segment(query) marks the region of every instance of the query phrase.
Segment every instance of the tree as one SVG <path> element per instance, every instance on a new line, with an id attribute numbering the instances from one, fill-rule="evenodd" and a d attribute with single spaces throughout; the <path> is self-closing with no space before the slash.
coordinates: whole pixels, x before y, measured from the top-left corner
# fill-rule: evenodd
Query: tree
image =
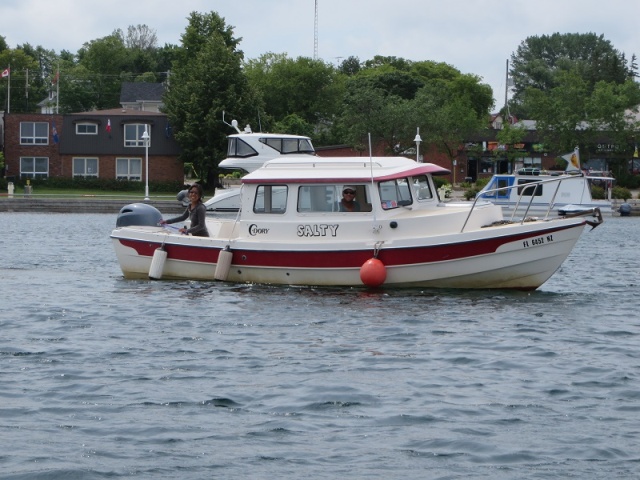
<path id="1" fill-rule="evenodd" d="M 145 50 L 149 51 L 157 48 L 157 36 L 155 30 L 151 29 L 146 25 L 139 24 L 135 26 L 132 25 L 128 27 L 125 43 L 126 47 L 133 50 Z"/>
<path id="2" fill-rule="evenodd" d="M 556 34 L 529 37 L 523 41 L 511 57 L 510 75 L 514 83 L 514 94 L 510 102 L 510 109 L 515 115 L 525 118 L 532 118 L 524 104 L 532 104 L 525 99 L 527 89 L 534 89 L 544 92 L 549 92 L 563 81 L 563 74 L 574 71 L 585 83 L 586 93 L 590 94 L 599 81 L 612 82 L 618 84 L 622 84 L 629 79 L 633 78 L 635 69 L 634 60 L 629 67 L 624 54 L 616 50 L 609 41 L 593 33 L 581 34 Z"/>
<path id="3" fill-rule="evenodd" d="M 640 87 L 634 80 L 628 80 L 622 84 L 600 81 L 592 88 L 576 71 L 562 73 L 558 78 L 557 86 L 546 92 L 533 88 L 528 89 L 524 97 L 526 101 L 525 106 L 536 121 L 536 128 L 543 143 L 552 150 L 559 151 L 572 150 L 576 145 L 587 147 L 593 145 L 601 135 L 607 135 L 610 143 L 617 143 L 621 149 L 631 149 L 631 140 L 639 128 L 634 115 L 640 102 Z"/>
<path id="4" fill-rule="evenodd" d="M 503 123 L 503 129 L 496 133 L 496 140 L 500 145 L 504 145 L 506 149 L 502 151 L 493 151 L 498 156 L 505 157 L 511 166 L 511 171 L 515 170 L 513 167 L 516 159 L 521 157 L 524 155 L 515 146 L 522 143 L 527 133 L 526 128 L 522 125 L 515 125 L 507 121 Z"/>
<path id="5" fill-rule="evenodd" d="M 129 53 L 125 45 L 122 30 L 116 30 L 111 35 L 85 43 L 78 53 L 78 65 L 84 67 L 90 75 L 87 79 L 90 83 L 82 83 L 90 89 L 93 96 L 93 108 L 100 109 L 114 108 L 119 106 L 121 84 L 122 80 L 121 73 L 129 71 Z"/>
<path id="6" fill-rule="evenodd" d="M 39 66 L 37 60 L 20 48 L 6 50 L 0 52 L 0 66 L 2 70 L 10 66 L 11 83 L 10 88 L 10 99 L 7 98 L 7 90 L 8 78 L 3 78 L 0 84 L 4 88 L 0 88 L 0 108 L 15 113 L 31 112 L 33 110 L 32 105 L 42 100 L 42 96 L 39 94 L 40 89 L 32 92 L 27 87 L 27 79 L 29 79 L 29 84 L 38 83 L 37 79 L 34 81 L 33 77 L 37 77 L 39 70 Z"/>
<path id="7" fill-rule="evenodd" d="M 389 95 L 383 90 L 373 85 L 365 79 L 355 79 L 349 82 L 344 100 L 344 109 L 340 122 L 347 136 L 346 140 L 358 150 L 368 150 L 368 135 L 371 135 L 372 141 L 383 142 L 386 151 L 391 154 L 398 154 L 410 146 L 411 128 L 415 133 L 415 124 L 411 123 L 412 113 L 411 101 L 402 98 L 395 95 Z"/>
<path id="8" fill-rule="evenodd" d="M 421 135 L 425 142 L 434 144 L 438 150 L 446 154 L 450 160 L 455 182 L 455 173 L 454 162 L 457 158 L 465 141 L 481 130 L 486 129 L 489 110 L 493 106 L 492 90 L 488 85 L 480 84 L 478 77 L 466 75 L 460 75 L 452 80 L 435 79 L 427 82 L 417 95 L 414 108 L 416 125 L 421 127 Z"/>
<path id="9" fill-rule="evenodd" d="M 394 57 L 375 57 L 374 61 L 365 62 L 365 68 L 348 79 L 343 111 L 339 122 L 347 133 L 348 142 L 363 147 L 369 132 L 374 141 L 383 141 L 388 153 L 399 154 L 413 147 L 416 127 L 420 127 L 421 135 L 426 143 L 436 144 L 439 149 L 447 154 L 453 163 L 464 141 L 479 130 L 485 128 L 489 110 L 493 105 L 493 97 L 491 88 L 474 75 L 464 75 L 450 65 L 433 62 L 414 62 Z"/>
<path id="10" fill-rule="evenodd" d="M 236 118 L 248 118 L 252 109 L 253 97 L 241 67 L 243 55 L 238 48 L 240 40 L 234 37 L 232 27 L 226 25 L 224 19 L 214 12 L 203 14 L 192 12 L 189 18 L 189 23 L 181 38 L 182 44 L 178 49 L 164 99 L 165 109 L 171 123 L 175 138 L 182 148 L 181 160 L 194 164 L 203 181 L 213 188 L 217 179 L 217 165 L 226 155 L 226 131 L 222 123 L 222 112 L 229 112 Z"/>
<path id="11" fill-rule="evenodd" d="M 250 85 L 262 99 L 260 103 L 264 113 L 261 117 L 263 124 L 272 124 L 283 121 L 288 115 L 295 115 L 314 127 L 331 123 L 338 109 L 343 87 L 339 74 L 333 66 L 320 60 L 316 60 L 306 57 L 290 58 L 285 54 L 268 53 L 245 63 L 244 69 Z"/>
<path id="12" fill-rule="evenodd" d="M 352 76 L 356 74 L 361 70 L 361 66 L 359 58 L 354 56 L 350 56 L 341 62 L 339 68 L 338 67 L 339 72 L 347 76 Z"/>

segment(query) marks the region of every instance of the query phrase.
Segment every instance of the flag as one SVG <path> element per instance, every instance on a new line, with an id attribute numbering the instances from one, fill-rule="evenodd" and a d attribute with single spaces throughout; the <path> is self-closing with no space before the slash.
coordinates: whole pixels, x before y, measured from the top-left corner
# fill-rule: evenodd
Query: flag
<path id="1" fill-rule="evenodd" d="M 1 76 L 3 78 L 8 77 L 10 74 L 10 68 L 7 68 L 3 70 Z"/>
<path id="2" fill-rule="evenodd" d="M 560 157 L 567 161 L 567 167 L 565 171 L 580 171 L 579 151 L 577 146 L 574 151 L 564 155 Z"/>
<path id="3" fill-rule="evenodd" d="M 111 123 L 109 118 L 107 123 L 106 130 L 107 133 L 111 133 Z"/>
<path id="4" fill-rule="evenodd" d="M 59 142 L 59 138 L 58 133 L 56 128 L 55 123 L 53 123 L 52 128 L 52 135 L 54 143 L 56 144 Z"/>
<path id="5" fill-rule="evenodd" d="M 52 84 L 57 84 L 59 80 L 59 74 L 60 76 L 59 70 L 55 75 L 52 80 Z"/>
<path id="6" fill-rule="evenodd" d="M 640 157 L 639 156 L 638 148 L 636 144 L 634 151 L 633 157 L 636 158 Z"/>

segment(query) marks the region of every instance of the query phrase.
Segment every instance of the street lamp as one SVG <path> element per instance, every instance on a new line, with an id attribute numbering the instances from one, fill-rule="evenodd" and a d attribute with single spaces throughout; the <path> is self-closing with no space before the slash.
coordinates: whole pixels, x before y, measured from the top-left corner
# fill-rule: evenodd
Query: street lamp
<path id="1" fill-rule="evenodd" d="M 146 164 L 145 179 L 145 196 L 144 200 L 150 200 L 149 195 L 149 185 L 148 187 L 149 180 L 148 157 L 149 139 L 148 126 L 149 125 L 145 124 L 145 130 L 141 137 L 143 139 L 145 147 L 145 160 Z"/>
<path id="2" fill-rule="evenodd" d="M 416 155 L 417 155 L 416 160 L 419 164 L 421 162 L 419 152 L 420 146 L 420 142 L 421 144 L 422 140 L 419 133 L 419 127 L 417 127 L 417 133 L 414 139 L 417 148 L 416 149 Z"/>

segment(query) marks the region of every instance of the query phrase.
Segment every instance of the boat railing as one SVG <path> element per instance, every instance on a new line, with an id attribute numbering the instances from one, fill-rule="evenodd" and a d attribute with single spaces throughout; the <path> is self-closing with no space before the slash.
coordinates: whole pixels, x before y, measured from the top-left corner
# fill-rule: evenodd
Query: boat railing
<path id="1" fill-rule="evenodd" d="M 508 221 L 513 222 L 516 214 L 521 203 L 526 203 L 526 208 L 520 220 L 520 224 L 524 223 L 535 198 L 535 190 L 544 184 L 549 184 L 556 183 L 555 190 L 552 197 L 549 202 L 548 207 L 543 219 L 547 219 L 555 203 L 556 197 L 562 182 L 578 179 L 585 179 L 584 174 L 579 174 L 575 175 L 568 175 L 560 176 L 549 179 L 545 179 L 530 181 L 526 183 L 503 186 L 491 189 L 483 190 L 477 194 L 461 230 L 463 232 L 474 209 L 479 200 L 491 201 L 485 197 L 486 195 L 504 193 L 516 188 L 521 189 L 517 200 L 510 217 Z M 531 195 L 528 201 L 523 202 L 523 197 Z"/>

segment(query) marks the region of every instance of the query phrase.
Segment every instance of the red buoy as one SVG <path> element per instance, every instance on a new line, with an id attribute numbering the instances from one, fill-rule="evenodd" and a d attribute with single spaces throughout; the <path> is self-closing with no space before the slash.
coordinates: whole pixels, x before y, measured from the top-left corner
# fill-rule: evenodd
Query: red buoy
<path id="1" fill-rule="evenodd" d="M 376 258 L 371 258 L 362 265 L 360 271 L 360 276 L 362 283 L 369 287 L 377 287 L 383 284 L 386 278 L 386 267 L 381 261 Z"/>

